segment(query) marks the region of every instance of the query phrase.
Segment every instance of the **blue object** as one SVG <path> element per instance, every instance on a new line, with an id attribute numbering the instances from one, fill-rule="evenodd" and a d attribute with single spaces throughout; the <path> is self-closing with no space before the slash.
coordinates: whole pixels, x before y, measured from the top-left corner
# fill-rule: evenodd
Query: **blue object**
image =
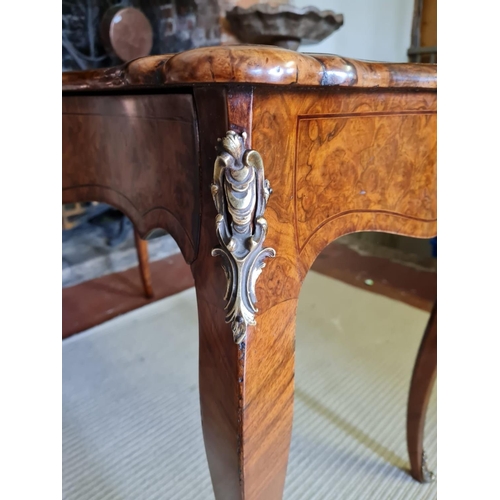
<path id="1" fill-rule="evenodd" d="M 431 239 L 430 242 L 432 249 L 432 256 L 435 258 L 437 258 L 437 237 L 435 237 Z"/>

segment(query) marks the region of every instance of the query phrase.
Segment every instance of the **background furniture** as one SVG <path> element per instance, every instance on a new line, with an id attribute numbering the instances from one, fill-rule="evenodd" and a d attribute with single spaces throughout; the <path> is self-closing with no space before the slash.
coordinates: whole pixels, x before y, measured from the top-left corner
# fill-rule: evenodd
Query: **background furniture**
<path id="1" fill-rule="evenodd" d="M 63 231 L 73 229 L 83 223 L 88 221 L 109 209 L 106 205 L 102 205 L 96 202 L 88 202 L 82 203 L 79 202 L 62 206 L 62 227 Z M 134 228 L 134 239 L 138 258 L 140 275 L 145 297 L 150 299 L 154 296 L 151 279 L 151 274 L 149 264 L 148 244 L 145 240 L 141 239 Z M 123 234 L 123 227 L 126 232 L 127 226 L 120 225 L 120 229 Z M 108 245 L 111 243 L 108 238 Z"/>
<path id="2" fill-rule="evenodd" d="M 99 200 L 112 204 L 128 215 L 143 238 L 156 228 L 165 228 L 176 239 L 186 261 L 190 263 L 196 286 L 200 336 L 199 384 L 204 438 L 216 499 L 281 499 L 291 434 L 293 404 L 295 312 L 302 282 L 317 255 L 334 239 L 355 231 L 383 231 L 429 239 L 436 234 L 436 74 L 435 65 L 385 64 L 348 60 L 335 56 L 309 56 L 278 48 L 237 46 L 204 48 L 178 54 L 138 59 L 118 68 L 63 74 L 63 201 Z M 256 256 L 250 274 L 241 276 L 228 265 L 233 251 L 252 252 L 255 244 L 268 255 L 264 262 Z M 250 304 L 258 298 L 255 324 L 237 314 L 227 322 L 226 306 Z M 246 183 L 246 172 L 257 180 L 240 187 L 246 201 L 253 200 L 251 223 L 237 211 L 245 205 L 227 182 Z M 234 290 L 245 282 L 249 296 L 234 296 Z M 220 235 L 225 221 L 230 222 L 231 240 Z M 226 263 L 226 274 L 221 270 L 221 261 Z M 214 228 L 217 217 L 219 236 Z"/>
<path id="3" fill-rule="evenodd" d="M 142 239 L 135 229 L 134 231 L 134 236 L 138 257 L 140 274 L 143 285 L 146 298 L 152 298 L 154 295 L 152 285 L 150 268 L 149 264 L 148 249 L 148 242 Z"/>
<path id="4" fill-rule="evenodd" d="M 437 0 L 415 0 L 412 25 L 411 40 L 411 45 L 408 51 L 408 57 L 411 62 L 422 63 L 437 63 Z"/>

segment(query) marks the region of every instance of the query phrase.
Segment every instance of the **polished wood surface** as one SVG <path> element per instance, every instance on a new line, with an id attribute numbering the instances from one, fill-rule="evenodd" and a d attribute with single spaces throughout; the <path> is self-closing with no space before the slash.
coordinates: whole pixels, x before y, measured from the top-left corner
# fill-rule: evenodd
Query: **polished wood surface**
<path id="1" fill-rule="evenodd" d="M 401 250 L 396 250 L 383 247 L 383 252 L 378 245 L 366 244 L 346 244 L 340 240 L 336 240 L 320 253 L 312 265 L 312 270 L 348 284 L 407 304 L 430 313 L 437 296 L 437 275 L 433 258 L 417 259 L 409 259 L 409 254 Z"/>
<path id="2" fill-rule="evenodd" d="M 427 482 L 433 479 L 432 473 L 427 469 L 423 459 L 423 444 L 426 413 L 430 397 L 435 381 L 437 369 L 437 302 L 431 313 L 419 350 L 413 372 L 410 389 L 407 412 L 407 441 L 412 477 L 421 482 Z"/>
<path id="3" fill-rule="evenodd" d="M 287 241 L 279 242 L 279 228 L 273 231 L 276 241 L 269 233 L 266 243 L 277 248 L 276 267 L 266 269 L 258 281 L 259 312 L 257 325 L 251 328 L 246 341 L 238 345 L 234 343 L 230 326 L 225 322 L 224 297 L 226 282 L 218 260 L 211 256 L 210 250 L 218 244 L 214 229 L 216 212 L 209 189 L 202 189 L 202 224 L 199 257 L 192 267 L 197 291 L 200 335 L 200 387 L 203 429 L 212 479 L 217 499 L 269 499 L 281 497 L 284 485 L 292 425 L 293 406 L 294 351 L 295 312 L 301 281 L 294 260 L 294 246 L 289 246 Z M 206 134 L 201 139 L 204 179 L 204 185 L 210 185 L 215 157 L 213 141 L 232 125 L 252 130 L 248 123 L 244 123 L 241 111 L 252 98 L 249 90 L 229 94 L 217 89 L 204 89 L 195 91 L 197 108 L 208 109 Z M 289 290 L 285 292 L 283 280 L 287 280 Z"/>
<path id="4" fill-rule="evenodd" d="M 181 292 L 195 285 L 192 275 L 181 254 L 177 254 L 158 261 L 150 262 L 150 271 L 155 278 L 154 297 L 146 298 L 142 282 L 137 267 L 132 268 L 116 273 L 109 274 L 74 286 L 62 289 L 62 339 L 66 338 L 84 331 L 116 317 L 164 298 Z"/>
<path id="5" fill-rule="evenodd" d="M 287 211 L 286 219 L 290 222 L 284 227 L 283 221 L 269 222 L 269 238 L 277 225 L 293 240 L 298 253 L 297 262 L 303 277 L 321 251 L 333 240 L 345 234 L 358 231 L 382 231 L 411 236 L 430 238 L 436 234 L 436 119 L 436 93 L 363 92 L 341 93 L 307 90 L 291 92 L 275 92 L 258 88 L 254 93 L 253 134 L 253 148 L 261 151 L 271 185 L 280 187 L 270 200 L 268 209 L 272 212 L 277 202 Z"/>
<path id="6" fill-rule="evenodd" d="M 293 418 L 295 317 L 302 281 L 318 254 L 334 239 L 355 231 L 381 231 L 426 238 L 436 235 L 436 68 L 429 65 L 398 65 L 350 61 L 334 56 L 310 56 L 271 47 L 240 47 L 198 49 L 176 55 L 139 59 L 119 69 L 67 74 L 63 79 L 66 92 L 63 102 L 63 183 L 66 200 L 97 199 L 117 206 L 130 216 L 142 237 L 157 227 L 171 231 L 191 267 L 197 292 L 200 360 L 199 378 L 203 433 L 216 500 L 276 500 L 282 497 Z M 238 345 L 234 343 L 230 325 L 225 322 L 226 279 L 219 258 L 212 257 L 211 251 L 218 243 L 215 228 L 216 211 L 211 192 L 217 140 L 229 130 L 247 134 L 246 147 L 259 151 L 273 191 L 264 214 L 269 226 L 265 246 L 275 248 L 276 257 L 268 260 L 256 284 L 257 305 L 256 324 L 248 329 L 246 340 Z"/>
<path id="7" fill-rule="evenodd" d="M 143 285 L 145 297 L 147 298 L 151 298 L 154 296 L 151 278 L 151 274 L 150 270 L 149 261 L 148 245 L 147 241 L 141 238 L 137 231 L 134 231 L 134 238 L 137 251 L 141 280 Z"/>
<path id="8" fill-rule="evenodd" d="M 436 66 L 399 63 L 379 63 L 346 59 L 337 56 L 321 54 L 304 54 L 276 47 L 255 45 L 251 46 L 240 45 L 199 48 L 173 55 L 154 56 L 137 59 L 119 67 L 80 72 L 63 72 L 63 91 L 80 90 L 107 90 L 112 89 L 157 88 L 187 84 L 197 85 L 211 83 L 282 85 L 293 86 L 335 86 L 355 88 L 408 88 L 433 89 L 437 88 Z"/>
<path id="9" fill-rule="evenodd" d="M 196 122 L 192 96 L 185 94 L 168 95 L 114 96 L 65 96 L 63 102 L 63 203 L 87 200 L 106 202 L 121 210 L 130 218 L 139 234 L 144 237 L 153 230 L 159 228 L 167 230 L 174 236 L 188 262 L 194 261 L 197 250 L 199 211 L 198 148 Z"/>
<path id="10" fill-rule="evenodd" d="M 316 259 L 311 269 L 316 272 L 361 289 L 402 302 L 430 313 L 436 298 L 436 274 L 433 258 L 417 259 L 408 259 L 407 252 L 385 248 L 381 253 L 379 247 L 364 243 L 359 248 L 358 243 L 348 244 L 341 240 L 335 240 Z M 109 274 L 62 290 L 62 339 L 72 336 L 115 317 L 177 293 L 195 285 L 190 268 L 180 253 L 175 254 L 150 263 L 150 274 L 155 276 L 154 297 L 148 300 L 145 296 L 137 267 L 120 272 Z M 368 278 L 373 279 L 373 285 L 365 283 Z"/>

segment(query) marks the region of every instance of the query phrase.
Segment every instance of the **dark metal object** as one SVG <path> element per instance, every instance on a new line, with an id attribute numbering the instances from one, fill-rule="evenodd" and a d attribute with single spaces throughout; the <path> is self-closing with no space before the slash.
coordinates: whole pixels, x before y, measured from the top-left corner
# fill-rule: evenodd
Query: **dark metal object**
<path id="1" fill-rule="evenodd" d="M 319 42 L 340 28 L 343 24 L 343 15 L 327 10 L 321 11 L 314 7 L 299 8 L 285 4 L 274 6 L 267 4 L 256 4 L 246 9 L 237 6 L 226 13 L 226 17 L 234 34 L 243 42 L 248 43 L 275 45 L 296 51 L 300 44 L 313 44 Z"/>
<path id="2" fill-rule="evenodd" d="M 82 70 L 107 67 L 119 65 L 124 59 L 135 57 L 135 49 L 130 53 L 126 46 L 123 50 L 129 36 L 117 35 L 119 49 L 109 50 L 109 43 L 106 50 L 106 41 L 101 39 L 100 25 L 106 12 L 113 8 L 121 9 L 132 8 L 143 12 L 152 29 L 152 48 L 147 54 L 157 54 L 174 53 L 193 48 L 220 44 L 220 28 L 219 21 L 221 10 L 217 0 L 62 0 L 62 70 Z M 134 38 L 139 35 L 133 33 Z"/>

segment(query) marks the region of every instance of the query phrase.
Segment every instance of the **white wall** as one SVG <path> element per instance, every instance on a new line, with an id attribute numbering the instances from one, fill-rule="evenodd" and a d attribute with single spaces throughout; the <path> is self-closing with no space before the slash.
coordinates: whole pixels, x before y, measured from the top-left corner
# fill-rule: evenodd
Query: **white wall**
<path id="1" fill-rule="evenodd" d="M 331 10 L 344 15 L 344 25 L 329 37 L 318 44 L 312 45 L 302 45 L 299 50 L 303 52 L 329 53 L 352 58 L 393 62 L 408 62 L 406 53 L 410 45 L 411 28 L 414 0 L 291 0 L 296 7 L 314 6 L 322 10 Z"/>

